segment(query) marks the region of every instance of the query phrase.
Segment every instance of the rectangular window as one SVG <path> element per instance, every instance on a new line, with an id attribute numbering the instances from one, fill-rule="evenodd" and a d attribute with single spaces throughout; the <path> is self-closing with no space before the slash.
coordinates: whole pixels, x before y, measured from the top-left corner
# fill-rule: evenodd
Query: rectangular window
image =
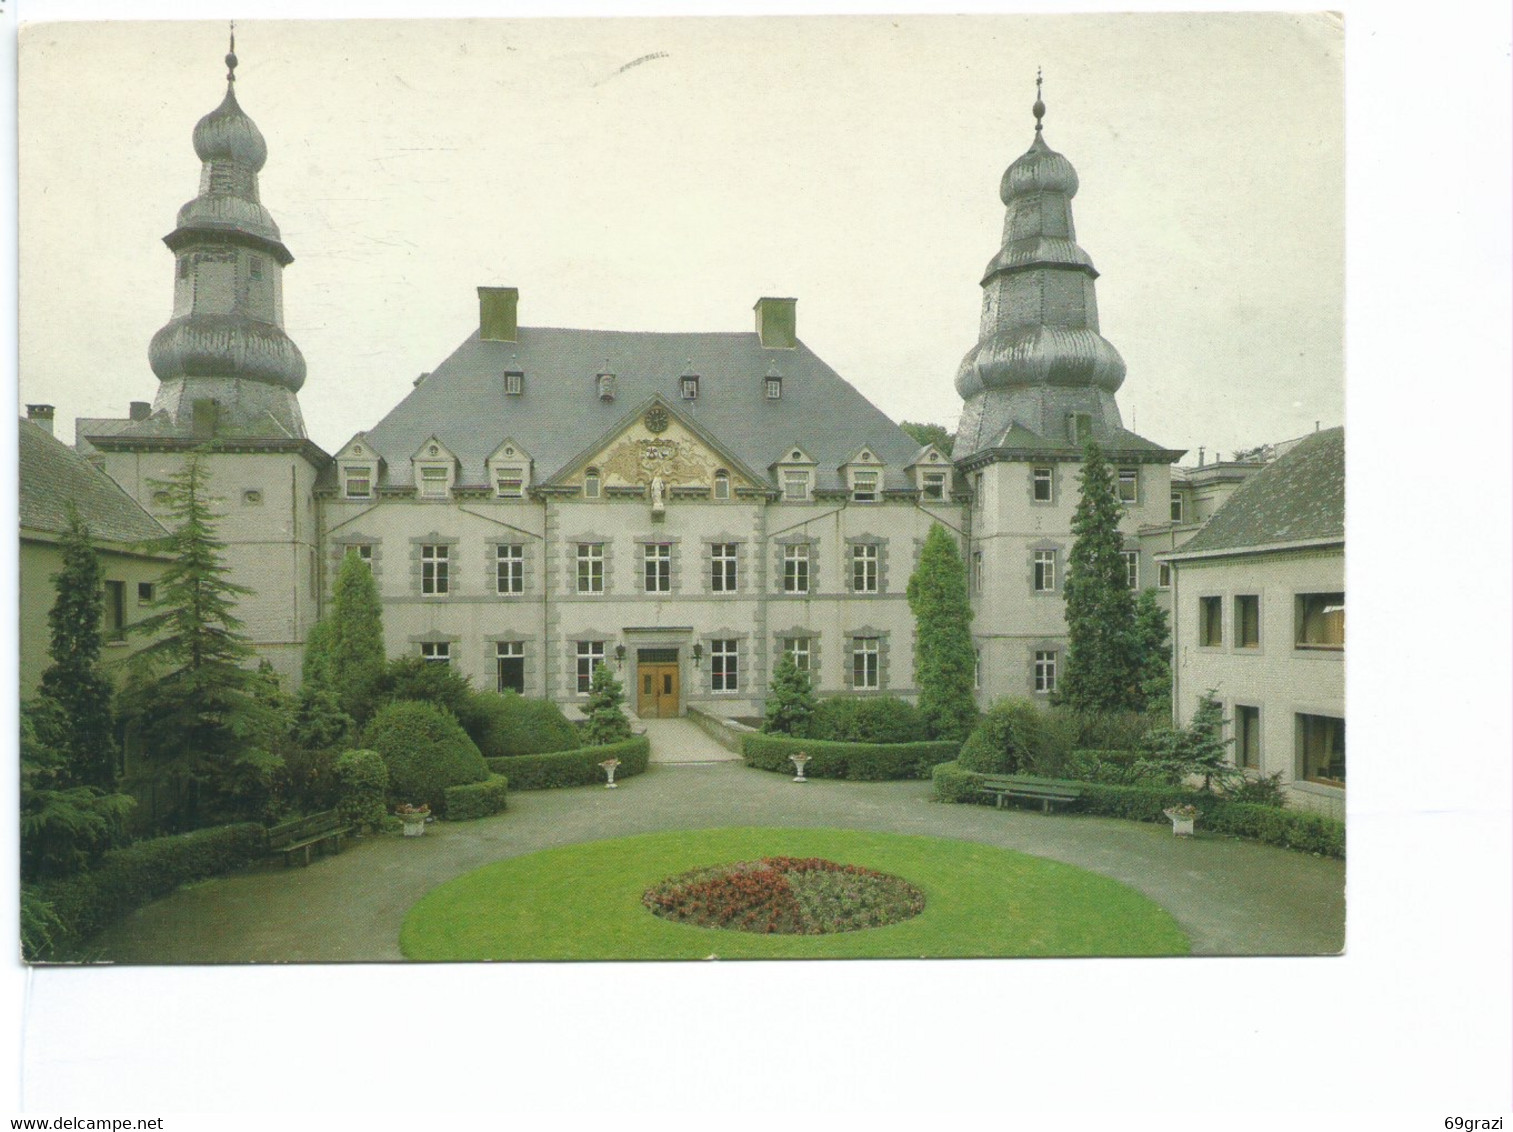
<path id="1" fill-rule="evenodd" d="M 781 379 L 771 378 L 766 378 L 766 395 L 767 399 L 777 400 L 781 398 L 782 392 L 782 383 Z"/>
<path id="2" fill-rule="evenodd" d="M 423 660 L 428 663 L 450 664 L 450 642 L 422 642 L 420 646 L 420 653 Z"/>
<path id="3" fill-rule="evenodd" d="M 670 544 L 647 544 L 644 548 L 644 591 L 650 593 L 664 593 L 671 592 L 671 559 L 672 549 Z"/>
<path id="4" fill-rule="evenodd" d="M 1235 762 L 1238 767 L 1253 769 L 1259 769 L 1261 765 L 1260 756 L 1260 707 L 1239 705 L 1234 708 L 1235 748 Z"/>
<path id="5" fill-rule="evenodd" d="M 853 639 L 853 686 L 857 689 L 876 689 L 880 687 L 879 657 L 879 639 L 874 637 L 859 637 Z"/>
<path id="6" fill-rule="evenodd" d="M 783 476 L 784 492 L 784 500 L 789 501 L 807 501 L 809 492 L 808 485 L 809 481 L 807 473 L 800 471 L 785 471 Z"/>
<path id="7" fill-rule="evenodd" d="M 1297 648 L 1324 649 L 1343 649 L 1345 641 L 1345 609 L 1344 592 L 1336 593 L 1303 594 L 1297 595 L 1296 642 Z"/>
<path id="8" fill-rule="evenodd" d="M 1038 592 L 1050 592 L 1056 589 L 1057 551 L 1052 550 L 1038 550 L 1034 552 L 1033 569 L 1034 590 Z"/>
<path id="9" fill-rule="evenodd" d="M 371 568 L 373 557 L 373 548 L 372 544 L 365 543 L 348 545 L 346 549 L 346 553 L 355 553 L 360 560 Z"/>
<path id="10" fill-rule="evenodd" d="M 737 545 L 732 543 L 720 543 L 711 545 L 711 589 L 715 592 L 732 593 L 737 591 Z"/>
<path id="11" fill-rule="evenodd" d="M 784 547 L 783 556 L 783 588 L 785 593 L 800 594 L 808 594 L 810 585 L 810 558 L 808 545 L 792 545 Z"/>
<path id="12" fill-rule="evenodd" d="M 973 475 L 973 496 L 972 505 L 975 510 L 981 512 L 985 507 L 985 478 L 983 473 L 979 472 Z"/>
<path id="13" fill-rule="evenodd" d="M 711 690 L 717 692 L 732 692 L 738 690 L 738 674 L 737 641 L 733 639 L 711 641 Z"/>
<path id="14" fill-rule="evenodd" d="M 421 467 L 421 496 L 428 498 L 445 498 L 448 493 L 448 470 L 444 467 Z"/>
<path id="15" fill-rule="evenodd" d="M 1234 598 L 1234 624 L 1235 644 L 1236 648 L 1259 648 L 1260 642 L 1259 595 L 1241 595 Z"/>
<path id="16" fill-rule="evenodd" d="M 523 494 L 523 475 L 519 468 L 501 469 L 496 476 L 496 496 L 503 498 L 521 498 Z"/>
<path id="17" fill-rule="evenodd" d="M 585 498 L 596 499 L 600 497 L 601 480 L 600 475 L 596 470 L 590 469 L 584 476 L 583 494 Z"/>
<path id="18" fill-rule="evenodd" d="M 1037 693 L 1051 693 L 1055 691 L 1057 670 L 1057 653 L 1053 650 L 1041 650 L 1035 652 L 1034 667 L 1034 688 Z"/>
<path id="19" fill-rule="evenodd" d="M 605 645 L 603 641 L 579 641 L 576 646 L 576 688 L 579 695 L 587 695 L 591 689 L 593 673 L 598 666 L 604 663 Z"/>
<path id="20" fill-rule="evenodd" d="M 1200 646 L 1215 647 L 1221 646 L 1223 642 L 1222 623 L 1222 598 L 1215 596 L 1208 596 L 1199 598 L 1199 613 L 1198 622 L 1199 638 L 1198 642 Z"/>
<path id="21" fill-rule="evenodd" d="M 140 582 L 137 586 L 137 602 L 139 606 L 151 606 L 156 599 L 155 583 L 147 582 Z"/>
<path id="22" fill-rule="evenodd" d="M 715 473 L 714 482 L 714 498 L 718 500 L 728 500 L 730 496 L 730 479 L 727 472 L 720 470 Z"/>
<path id="23" fill-rule="evenodd" d="M 124 639 L 126 623 L 125 604 L 125 583 L 121 581 L 105 581 L 105 636 L 107 640 L 117 641 Z"/>
<path id="24" fill-rule="evenodd" d="M 421 549 L 421 592 L 425 595 L 446 595 L 449 591 L 449 545 L 423 545 Z"/>
<path id="25" fill-rule="evenodd" d="M 1035 467 L 1032 473 L 1032 499 L 1037 502 L 1051 502 L 1053 498 L 1053 469 L 1049 467 Z"/>
<path id="26" fill-rule="evenodd" d="M 1125 563 L 1126 581 L 1127 587 L 1133 590 L 1139 590 L 1139 551 L 1122 551 L 1122 555 Z"/>
<path id="27" fill-rule="evenodd" d="M 810 671 L 811 652 L 810 647 L 810 637 L 788 637 L 782 639 L 782 649 L 784 653 L 792 658 L 795 665 L 801 671 Z"/>
<path id="28" fill-rule="evenodd" d="M 366 466 L 361 467 L 350 467 L 345 470 L 344 495 L 350 499 L 366 499 L 371 497 L 371 469 Z"/>
<path id="29" fill-rule="evenodd" d="M 581 594 L 604 593 L 604 563 L 602 543 L 579 543 L 577 547 L 577 592 Z"/>
<path id="30" fill-rule="evenodd" d="M 1341 787 L 1345 787 L 1345 721 L 1341 718 L 1299 713 L 1296 717 L 1297 727 L 1298 773 L 1303 780 Z"/>
<path id="31" fill-rule="evenodd" d="M 1158 586 L 1163 589 L 1170 588 L 1171 582 L 1171 568 L 1169 563 L 1163 562 L 1158 564 Z"/>
<path id="32" fill-rule="evenodd" d="M 1118 481 L 1117 485 L 1118 497 L 1121 503 L 1133 505 L 1138 502 L 1138 469 L 1132 468 L 1121 468 L 1118 472 Z"/>
<path id="33" fill-rule="evenodd" d="M 505 380 L 505 391 L 507 395 L 514 396 L 523 395 L 523 372 L 513 371 L 507 371 L 504 376 Z"/>
<path id="34" fill-rule="evenodd" d="M 681 388 L 683 400 L 692 400 L 697 399 L 699 388 L 699 381 L 697 376 L 686 376 L 681 379 Z"/>
<path id="35" fill-rule="evenodd" d="M 878 500 L 878 474 L 874 472 L 854 472 L 853 477 L 853 501 L 870 503 Z"/>
<path id="36" fill-rule="evenodd" d="M 984 567 L 982 551 L 974 551 L 972 556 L 971 579 L 972 592 L 979 594 L 983 593 L 983 575 Z"/>
<path id="37" fill-rule="evenodd" d="M 1179 523 L 1183 521 L 1184 508 L 1183 507 L 1183 498 L 1181 494 L 1176 492 L 1172 492 L 1170 498 L 1170 517 L 1172 522 Z"/>
<path id="38" fill-rule="evenodd" d="M 520 641 L 497 642 L 496 651 L 497 689 L 500 693 L 509 691 L 523 694 L 525 689 L 524 684 L 524 643 Z"/>
<path id="39" fill-rule="evenodd" d="M 944 501 L 946 497 L 947 473 L 941 472 L 926 472 L 923 476 L 922 498 L 927 501 Z"/>
<path id="40" fill-rule="evenodd" d="M 858 593 L 878 593 L 878 547 L 874 543 L 852 546 L 852 591 Z"/>
<path id="41" fill-rule="evenodd" d="M 524 593 L 524 544 L 507 544 L 496 546 L 496 592 L 501 595 L 518 595 Z"/>

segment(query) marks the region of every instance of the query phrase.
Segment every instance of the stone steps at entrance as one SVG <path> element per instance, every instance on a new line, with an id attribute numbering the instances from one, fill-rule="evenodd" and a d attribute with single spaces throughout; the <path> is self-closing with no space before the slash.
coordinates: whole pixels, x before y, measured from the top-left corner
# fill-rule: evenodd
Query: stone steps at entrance
<path id="1" fill-rule="evenodd" d="M 650 738 L 650 760 L 652 764 L 677 765 L 741 762 L 741 756 L 723 747 L 692 722 L 682 718 L 650 719 L 642 718 L 638 725 Z"/>

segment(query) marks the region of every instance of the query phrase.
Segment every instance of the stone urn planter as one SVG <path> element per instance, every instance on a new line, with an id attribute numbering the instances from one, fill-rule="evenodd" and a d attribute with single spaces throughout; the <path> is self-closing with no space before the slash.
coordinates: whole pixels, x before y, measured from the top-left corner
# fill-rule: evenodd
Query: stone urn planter
<path id="1" fill-rule="evenodd" d="M 805 775 L 805 767 L 810 758 L 806 753 L 801 752 L 790 756 L 790 760 L 794 763 L 797 773 L 793 781 L 800 783 L 807 782 Z"/>
<path id="2" fill-rule="evenodd" d="M 1189 805 L 1179 805 L 1163 810 L 1164 815 L 1172 822 L 1174 836 L 1192 836 L 1194 832 L 1194 826 L 1197 814 L 1196 807 Z"/>
<path id="3" fill-rule="evenodd" d="M 429 807 L 425 805 L 418 807 L 407 805 L 402 805 L 396 809 L 396 814 L 403 824 L 403 837 L 415 837 L 422 836 L 425 831 L 425 826 L 431 815 Z"/>
<path id="4" fill-rule="evenodd" d="M 598 764 L 600 768 L 606 772 L 607 778 L 606 788 L 613 789 L 617 788 L 614 778 L 616 769 L 621 765 L 621 761 L 613 757 Z"/>

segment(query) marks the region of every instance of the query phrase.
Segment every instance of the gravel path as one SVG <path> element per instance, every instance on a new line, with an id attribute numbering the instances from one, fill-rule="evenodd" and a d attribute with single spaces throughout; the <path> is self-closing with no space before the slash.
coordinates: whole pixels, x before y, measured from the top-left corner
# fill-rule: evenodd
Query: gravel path
<path id="1" fill-rule="evenodd" d="M 508 813 L 472 823 L 431 823 L 424 837 L 377 836 L 358 840 L 337 856 L 319 859 L 306 869 L 269 865 L 191 886 L 139 910 L 94 941 L 98 957 L 107 962 L 149 964 L 398 960 L 399 929 L 410 906 L 435 885 L 490 862 L 564 844 L 664 830 L 751 826 L 846 828 L 957 838 L 1013 849 L 1087 868 L 1129 884 L 1171 912 L 1190 936 L 1195 954 L 1303 955 L 1336 953 L 1344 947 L 1344 862 L 1216 836 L 1177 840 L 1167 827 L 1100 818 L 934 803 L 928 782 L 856 783 L 814 780 L 804 785 L 736 763 L 663 759 L 671 745 L 711 742 L 691 725 L 657 729 L 658 755 L 646 774 L 624 781 L 617 790 L 589 787 L 511 794 Z"/>

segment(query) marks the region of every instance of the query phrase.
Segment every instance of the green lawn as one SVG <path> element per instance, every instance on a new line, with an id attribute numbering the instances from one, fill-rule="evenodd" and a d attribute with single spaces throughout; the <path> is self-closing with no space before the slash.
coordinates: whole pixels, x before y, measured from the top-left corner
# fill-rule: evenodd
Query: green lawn
<path id="1" fill-rule="evenodd" d="M 495 863 L 443 884 L 426 895 L 408 913 L 399 942 L 406 957 L 421 960 L 626 960 L 630 959 L 1089 956 L 1188 954 L 1189 942 L 1170 914 L 1126 885 L 1071 866 L 971 842 L 836 830 L 738 828 L 662 833 L 572 845 Z M 765 936 L 682 925 L 658 918 L 640 904 L 641 894 L 656 881 L 694 868 L 773 855 L 818 856 L 901 876 L 926 892 L 926 908 L 920 916 L 891 926 L 826 936 Z"/>

